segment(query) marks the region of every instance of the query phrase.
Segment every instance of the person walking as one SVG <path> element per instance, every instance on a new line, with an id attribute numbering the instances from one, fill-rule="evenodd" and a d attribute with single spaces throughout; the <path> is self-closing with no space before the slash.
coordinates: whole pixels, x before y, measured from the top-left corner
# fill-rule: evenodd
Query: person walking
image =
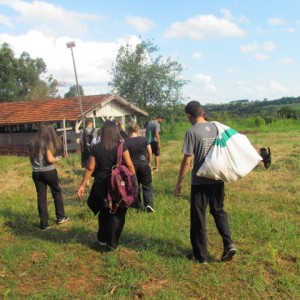
<path id="1" fill-rule="evenodd" d="M 97 169 L 94 180 L 87 202 L 89 207 L 96 216 L 98 213 L 98 232 L 97 234 L 98 242 L 101 246 L 105 246 L 107 251 L 113 251 L 117 249 L 119 244 L 119 239 L 125 223 L 125 216 L 128 209 L 119 205 L 115 213 L 110 212 L 107 201 L 108 187 L 108 182 L 112 168 L 117 162 L 117 151 L 121 138 L 119 130 L 115 123 L 111 121 L 106 121 L 101 130 L 101 141 L 92 147 L 89 161 L 84 173 L 83 177 L 77 192 L 79 198 L 83 197 L 85 187 L 97 164 Z M 125 142 L 124 141 L 122 158 L 131 173 L 135 175 L 135 170 L 132 162 Z"/>
<path id="2" fill-rule="evenodd" d="M 193 252 L 190 258 L 202 263 L 206 264 L 208 259 L 206 231 L 206 209 L 208 205 L 215 222 L 217 229 L 222 238 L 224 250 L 221 259 L 222 262 L 231 260 L 236 253 L 236 248 L 231 238 L 231 233 L 227 215 L 223 207 L 224 201 L 224 181 L 195 176 L 198 170 L 204 161 L 207 153 L 217 135 L 217 130 L 214 124 L 207 122 L 204 118 L 206 116 L 199 102 L 197 101 L 191 101 L 185 107 L 185 112 L 189 120 L 193 126 L 186 132 L 182 151 L 183 156 L 176 186 L 174 191 L 174 195 L 179 196 L 182 182 L 192 163 L 193 163 L 191 183 L 190 208 L 190 236 Z"/>
<path id="3" fill-rule="evenodd" d="M 91 120 L 87 120 L 85 126 L 85 128 L 81 129 L 80 139 L 81 157 L 81 165 L 84 170 L 87 166 L 91 150 L 92 143 L 93 137 L 94 139 L 95 128 L 93 127 L 93 123 Z M 87 186 L 89 186 L 89 180 L 87 183 Z"/>
<path id="4" fill-rule="evenodd" d="M 34 182 L 37 194 L 38 210 L 40 221 L 40 229 L 45 230 L 51 229 L 50 228 L 48 221 L 47 187 L 49 186 L 54 200 L 55 210 L 57 220 L 56 223 L 61 224 L 66 222 L 70 219 L 65 214 L 62 192 L 57 172 L 53 164 L 58 162 L 61 157 L 55 155 L 62 149 L 62 144 L 54 129 L 50 123 L 41 123 L 36 135 L 34 136 L 29 145 L 29 156 L 32 167 L 32 178 Z"/>
<path id="5" fill-rule="evenodd" d="M 159 115 L 155 118 L 155 119 L 148 122 L 146 129 L 146 137 L 151 146 L 152 152 L 154 154 L 155 158 L 155 166 L 152 170 L 157 171 L 159 170 L 159 159 L 161 146 L 160 137 L 160 133 L 161 129 L 160 125 L 163 121 L 163 116 Z"/>
<path id="6" fill-rule="evenodd" d="M 139 125 L 135 122 L 131 121 L 128 125 L 127 132 L 128 130 L 129 138 L 125 139 L 132 161 L 134 165 L 139 186 L 142 185 L 143 199 L 144 207 L 148 213 L 154 212 L 153 192 L 152 181 L 152 176 L 151 172 L 150 161 L 152 156 L 152 152 L 151 147 L 146 138 L 139 135 L 140 131 Z M 139 194 L 132 207 L 140 208 L 141 198 L 141 193 L 139 188 Z"/>

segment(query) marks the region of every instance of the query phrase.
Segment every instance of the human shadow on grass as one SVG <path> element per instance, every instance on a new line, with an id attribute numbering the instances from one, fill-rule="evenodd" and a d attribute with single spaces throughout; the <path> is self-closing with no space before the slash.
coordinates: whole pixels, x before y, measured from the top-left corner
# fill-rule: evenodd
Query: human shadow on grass
<path id="1" fill-rule="evenodd" d="M 96 231 L 87 230 L 84 226 L 78 226 L 72 219 L 68 222 L 61 225 L 51 225 L 50 229 L 46 231 L 42 231 L 39 227 L 39 224 L 32 221 L 32 214 L 24 212 L 26 213 L 15 212 L 10 209 L 5 209 L 0 212 L 7 221 L 2 225 L 15 235 L 23 238 L 30 237 L 37 239 L 48 241 L 59 244 L 78 244 L 85 246 L 98 252 L 106 252 L 104 247 L 100 246 L 97 241 L 97 235 Z M 146 251 L 154 253 L 160 256 L 175 258 L 184 258 L 191 253 L 191 249 L 182 245 L 180 240 L 172 239 L 167 237 L 161 238 L 135 233 L 128 232 L 126 229 L 126 222 L 120 241 L 120 246 L 129 249 L 139 252 L 140 251 Z M 215 261 L 215 257 L 209 257 L 209 261 Z M 97 227 L 97 220 L 95 220 L 95 230 Z"/>

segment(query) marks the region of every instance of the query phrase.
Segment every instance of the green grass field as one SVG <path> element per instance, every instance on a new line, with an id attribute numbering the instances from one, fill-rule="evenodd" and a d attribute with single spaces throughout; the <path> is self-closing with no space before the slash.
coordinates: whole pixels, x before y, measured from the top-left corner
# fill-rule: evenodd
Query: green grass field
<path id="1" fill-rule="evenodd" d="M 87 194 L 82 202 L 77 199 L 76 193 L 82 174 L 78 155 L 71 156 L 60 163 L 58 169 L 63 188 L 66 212 L 72 221 L 59 226 L 55 224 L 53 199 L 49 193 L 50 230 L 42 232 L 39 228 L 35 189 L 31 177 L 31 169 L 28 159 L 23 157 L 0 156 L 0 299 L 285 299 L 300 299 L 300 241 L 299 237 L 300 143 L 299 124 L 274 124 L 246 134 L 256 148 L 271 146 L 273 162 L 268 171 L 260 164 L 246 177 L 237 182 L 226 185 L 226 197 L 225 206 L 229 215 L 233 238 L 239 251 L 231 262 L 220 263 L 219 259 L 222 252 L 222 243 L 211 216 L 207 213 L 207 226 L 210 261 L 206 266 L 189 261 L 185 256 L 191 252 L 189 237 L 189 176 L 185 179 L 181 197 L 173 197 L 173 193 L 181 160 L 181 151 L 184 129 L 177 130 L 176 134 L 163 136 L 160 172 L 154 175 L 155 213 L 149 214 L 131 208 L 128 212 L 119 250 L 112 253 L 102 252 L 96 238 L 97 220 L 85 205 Z"/>

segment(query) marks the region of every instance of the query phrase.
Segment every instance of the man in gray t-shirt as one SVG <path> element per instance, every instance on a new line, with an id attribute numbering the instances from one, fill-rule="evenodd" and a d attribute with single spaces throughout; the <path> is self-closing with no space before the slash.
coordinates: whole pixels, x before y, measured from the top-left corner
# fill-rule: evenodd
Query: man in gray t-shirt
<path id="1" fill-rule="evenodd" d="M 220 180 L 216 180 L 197 176 L 196 173 L 204 161 L 207 153 L 209 149 L 212 145 L 217 135 L 217 129 L 215 125 L 206 121 L 206 116 L 199 102 L 195 101 L 191 101 L 185 106 L 185 111 L 193 127 L 188 130 L 185 135 L 184 144 L 182 150 L 184 156 L 182 162 L 176 186 L 174 192 L 175 196 L 179 196 L 182 182 L 191 165 L 193 164 L 192 172 L 191 187 L 190 218 L 191 216 L 190 231 L 190 237 L 193 250 L 193 254 L 189 257 L 199 262 L 206 264 L 208 260 L 205 218 L 206 218 L 206 209 L 209 204 L 210 212 L 214 218 L 215 223 L 223 241 L 224 251 L 221 257 L 221 261 L 230 261 L 237 251 L 231 239 L 231 234 L 229 225 L 227 215 L 223 207 L 224 199 L 224 182 Z"/>
<path id="2" fill-rule="evenodd" d="M 153 168 L 153 170 L 158 171 L 159 167 L 159 158 L 161 145 L 160 140 L 160 123 L 162 123 L 164 118 L 162 117 L 164 116 L 159 115 L 153 120 L 149 121 L 146 130 L 146 137 L 150 145 L 151 145 L 152 153 L 155 157 L 155 168 Z"/>

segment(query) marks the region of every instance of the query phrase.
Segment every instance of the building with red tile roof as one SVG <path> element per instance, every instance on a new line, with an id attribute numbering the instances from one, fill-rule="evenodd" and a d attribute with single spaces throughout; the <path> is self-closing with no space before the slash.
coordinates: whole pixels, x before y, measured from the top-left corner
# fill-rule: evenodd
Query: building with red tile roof
<path id="1" fill-rule="evenodd" d="M 19 146 L 23 149 L 24 144 L 23 140 L 27 141 L 26 133 L 32 136 L 32 132 L 36 131 L 39 123 L 44 122 L 52 122 L 56 128 L 62 128 L 67 127 L 77 133 L 82 123 L 82 118 L 77 96 L 72 98 L 52 99 L 30 101 L 6 102 L 0 102 L 0 153 L 10 153 L 11 144 L 15 150 Z M 136 121 L 137 116 L 147 117 L 148 113 L 127 101 L 123 98 L 116 94 L 102 94 L 104 95 L 85 96 L 81 96 L 84 119 L 92 119 L 96 124 L 97 118 L 103 121 L 110 120 L 119 119 L 123 125 L 130 120 Z"/>

